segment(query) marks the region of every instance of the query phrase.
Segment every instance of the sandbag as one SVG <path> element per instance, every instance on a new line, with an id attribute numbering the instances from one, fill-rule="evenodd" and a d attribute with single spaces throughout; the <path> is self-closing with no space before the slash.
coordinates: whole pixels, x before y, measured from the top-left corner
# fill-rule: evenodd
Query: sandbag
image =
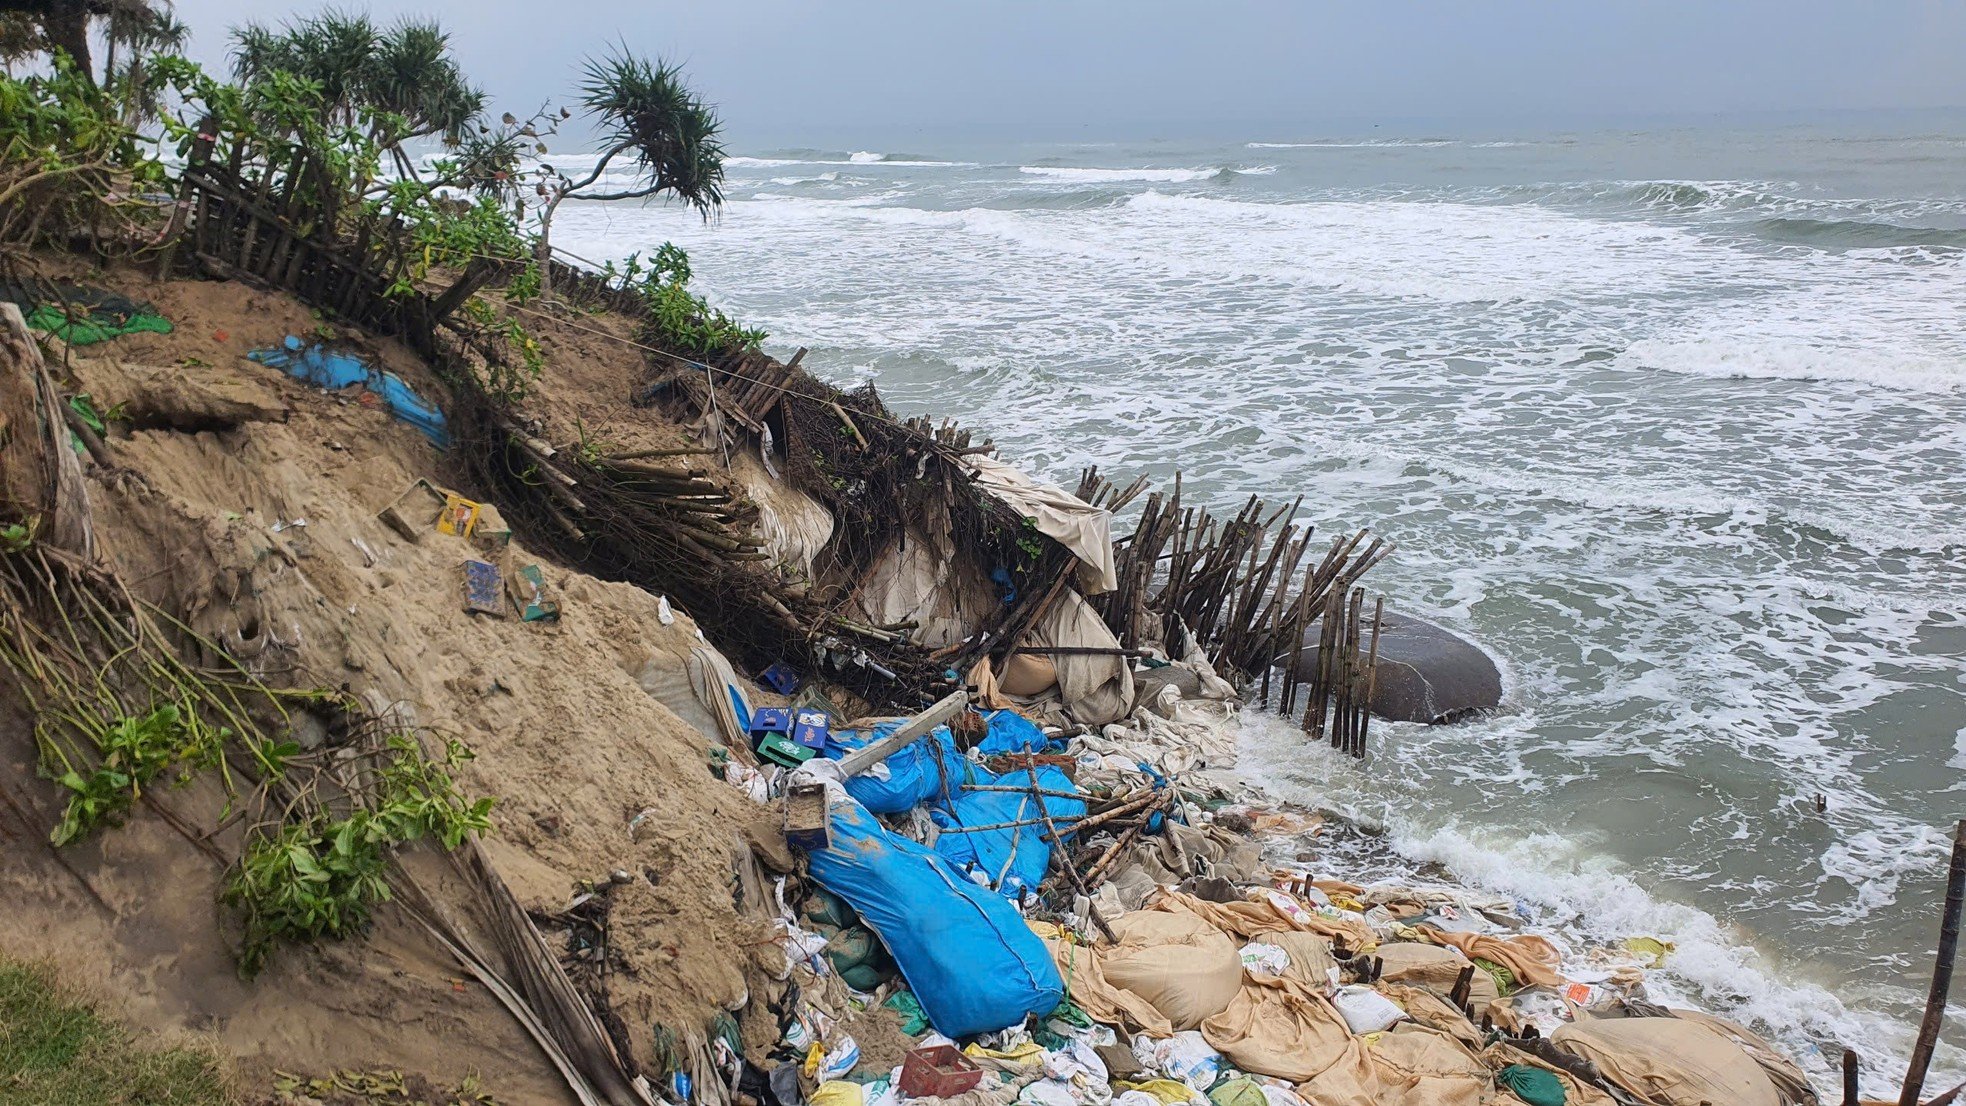
<path id="1" fill-rule="evenodd" d="M 1563 1094 L 1563 1106 L 1621 1106 L 1618 1102 L 1602 1089 L 1579 1080 L 1569 1072 L 1556 1068 L 1543 1059 L 1504 1043 L 1498 1043 L 1488 1047 L 1480 1056 L 1485 1065 L 1499 1074 L 1512 1066 L 1534 1069 L 1551 1077 L 1561 1086 Z M 1516 1097 L 1528 1103 L 1528 1098 L 1516 1092 Z"/>
<path id="2" fill-rule="evenodd" d="M 1595 1019 L 1562 1026 L 1549 1037 L 1556 1048 L 1594 1062 L 1607 1080 L 1652 1106 L 1696 1106 L 1725 1103 L 1729 1106 L 1783 1106 L 1783 1098 L 1755 1058 L 1710 1025 L 1674 1017 Z"/>
<path id="3" fill-rule="evenodd" d="M 882 762 L 882 766 L 844 780 L 845 791 L 870 811 L 879 814 L 903 813 L 929 801 L 939 801 L 946 790 L 952 795 L 970 776 L 971 763 L 964 757 L 947 727 L 939 727 L 889 756 Z M 889 735 L 905 723 L 905 719 L 896 719 L 876 725 L 870 732 L 842 731 L 830 736 L 825 755 L 837 761 L 848 753 Z"/>
<path id="4" fill-rule="evenodd" d="M 1058 675 L 1055 663 L 1049 658 L 1027 653 L 1018 653 L 1004 662 L 1003 670 L 996 678 L 997 687 L 1005 694 L 1022 697 L 1033 697 L 1044 693 L 1057 685 Z"/>
<path id="5" fill-rule="evenodd" d="M 839 799 L 829 808 L 830 845 L 807 854 L 809 875 L 824 888 L 847 901 L 882 940 L 935 1029 L 950 1038 L 991 1031 L 1022 1022 L 1029 1014 L 1051 1012 L 1063 997 L 1063 983 L 1043 944 L 1004 898 L 963 878 L 937 853 L 886 830 L 861 804 Z"/>
<path id="6" fill-rule="evenodd" d="M 1025 888 L 1036 889 L 1046 874 L 1052 848 L 1042 824 L 1028 824 L 975 832 L 942 833 L 933 847 L 962 873 L 981 872 L 986 882 L 1007 896 L 1016 898 Z M 942 830 L 1021 822 L 1029 823 L 1041 817 L 1037 799 L 1028 793 L 964 790 L 955 793 L 945 806 L 930 808 L 930 818 Z M 1059 825 L 1060 833 L 1070 839 L 1070 822 L 1085 815 L 1087 802 L 1045 796 L 1043 810 Z M 1077 792 L 1073 780 L 1055 765 L 1035 768 L 1035 786 L 1046 791 Z M 969 772 L 995 786 L 1027 788 L 1033 783 L 1034 770 L 1020 769 L 993 778 L 985 769 L 972 765 Z"/>
<path id="7" fill-rule="evenodd" d="M 1378 1039 L 1368 1051 L 1387 1101 L 1407 1106 L 1482 1106 L 1491 1101 L 1492 1074 L 1471 1050 L 1450 1036 L 1431 1029 L 1406 1024 Z"/>
<path id="8" fill-rule="evenodd" d="M 1286 979 L 1251 978 L 1242 985 L 1226 1008 L 1200 1025 L 1204 1038 L 1240 1070 L 1299 1083 L 1309 1082 L 1333 1067 L 1364 1063 L 1359 1044 L 1331 1004 L 1302 985 Z M 1307 1094 L 1306 1098 L 1323 1106 L 1323 1100 Z"/>
<path id="9" fill-rule="evenodd" d="M 1242 970 L 1235 942 L 1194 916 L 1137 910 L 1110 921 L 1119 942 L 1088 946 L 1055 940 L 1046 940 L 1073 999 L 1092 1019 L 1156 1037 L 1168 1037 L 1178 1030 L 1192 1029 L 1227 1006 L 1241 986 Z"/>
<path id="10" fill-rule="evenodd" d="M 1291 930 L 1275 930 L 1255 935 L 1254 941 L 1282 947 L 1290 959 L 1283 976 L 1302 983 L 1315 991 L 1323 992 L 1334 986 L 1335 982 L 1332 972 L 1336 965 L 1330 940 L 1318 934 Z"/>
<path id="11" fill-rule="evenodd" d="M 1394 942 L 1380 947 L 1371 954 L 1381 960 L 1380 980 L 1417 985 L 1445 996 L 1450 994 L 1462 970 L 1472 962 L 1456 948 L 1413 942 Z M 1478 969 L 1471 975 L 1468 1002 L 1477 1010 L 1486 1009 L 1489 1003 L 1501 997 L 1494 976 L 1488 971 Z"/>
<path id="12" fill-rule="evenodd" d="M 1120 944 L 1100 948 L 1104 976 L 1111 984 L 1140 996 L 1161 1013 L 1175 1031 L 1191 1030 L 1226 1007 L 1240 987 L 1242 975 L 1238 946 L 1226 935 L 1196 918 L 1155 912 L 1135 912 L 1112 923 Z"/>

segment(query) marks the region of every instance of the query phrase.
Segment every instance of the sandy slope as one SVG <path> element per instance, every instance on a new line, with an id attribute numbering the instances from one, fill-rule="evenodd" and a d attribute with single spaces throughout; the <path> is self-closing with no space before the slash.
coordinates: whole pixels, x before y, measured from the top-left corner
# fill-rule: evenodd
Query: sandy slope
<path id="1" fill-rule="evenodd" d="M 464 776 L 470 791 L 500 796 L 491 853 L 527 908 L 561 909 L 580 882 L 623 869 L 635 877 L 616 894 L 615 938 L 627 963 L 610 990 L 642 1062 L 655 1024 L 699 1026 L 716 1010 L 775 995 L 768 978 L 782 962 L 761 921 L 733 903 L 732 863 L 757 808 L 708 772 L 702 719 L 680 674 L 697 632 L 685 614 L 662 626 L 653 594 L 543 564 L 565 616 L 551 626 L 465 613 L 460 562 L 476 553 L 462 540 L 433 532 L 412 544 L 373 517 L 417 476 L 454 484 L 456 467 L 412 429 L 380 410 L 297 383 L 242 356 L 316 323 L 293 301 L 230 284 L 177 282 L 137 289 L 179 323 L 176 335 L 125 337 L 70 360 L 72 383 L 105 407 L 126 402 L 138 428 L 109 441 L 118 472 L 93 474 L 91 489 L 100 533 L 125 577 L 278 681 L 348 687 L 377 704 L 400 704 L 422 724 L 459 734 L 479 756 Z M 33 745 L 17 710 L 0 708 L 0 749 L 7 767 L 0 816 L 0 946 L 16 954 L 56 956 L 103 988 L 140 1024 L 213 1033 L 248 1069 L 391 1065 L 445 1080 L 478 1071 L 505 1101 L 551 1101 L 561 1096 L 549 1069 L 512 1019 L 392 908 L 365 942 L 287 952 L 254 984 L 235 979 L 215 893 L 224 859 L 237 853 L 238 827 L 193 841 L 219 823 L 223 797 L 208 781 L 160 797 L 190 833 L 180 833 L 152 810 L 55 858 L 44 840 L 54 819 L 51 785 L 32 777 Z M 438 386 L 401 346 L 369 343 L 368 353 L 432 394 Z M 572 409 L 618 403 L 621 393 L 559 380 Z M 776 1038 L 761 1000 L 742 1015 L 748 1045 Z M 566 372 L 618 375 L 614 366 L 583 360 Z M 514 547 L 512 564 L 537 560 Z M 630 818 L 651 811 L 631 836 Z"/>

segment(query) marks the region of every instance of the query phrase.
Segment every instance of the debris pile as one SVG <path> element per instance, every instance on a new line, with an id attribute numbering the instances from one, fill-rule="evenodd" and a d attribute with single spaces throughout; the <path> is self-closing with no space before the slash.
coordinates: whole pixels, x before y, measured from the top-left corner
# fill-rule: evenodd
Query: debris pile
<path id="1" fill-rule="evenodd" d="M 898 1106 L 920 1102 L 1041 1106 L 1286 1106 L 1525 1103 L 1803 1106 L 1818 1101 L 1802 1071 L 1742 1026 L 1649 1001 L 1643 974 L 1672 952 L 1663 942 L 1636 942 L 1624 949 L 1564 949 L 1533 930 L 1514 902 L 1452 886 L 1359 885 L 1309 862 L 1279 862 L 1264 845 L 1316 835 L 1318 819 L 1274 806 L 1235 777 L 1231 740 L 1238 699 L 1205 659 L 1167 663 L 1187 678 L 1164 681 L 1150 706 L 1100 727 L 1042 727 L 1015 708 L 986 708 L 961 691 L 912 718 L 855 719 L 794 761 L 770 757 L 771 737 L 730 725 L 726 778 L 780 813 L 795 849 L 773 878 L 772 921 L 788 959 L 778 1042 L 687 1074 L 697 1099 L 769 1106 Z M 870 1062 L 845 1022 L 857 1012 L 884 1008 L 902 1016 L 911 1045 L 900 1059 Z M 815 833 L 809 802 L 823 795 L 825 817 Z M 747 711 L 735 681 L 722 690 Z"/>

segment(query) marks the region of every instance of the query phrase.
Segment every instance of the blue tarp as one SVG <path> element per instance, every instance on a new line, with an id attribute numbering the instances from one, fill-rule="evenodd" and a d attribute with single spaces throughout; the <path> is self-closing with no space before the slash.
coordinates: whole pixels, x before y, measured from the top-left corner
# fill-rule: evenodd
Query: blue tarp
<path id="1" fill-rule="evenodd" d="M 987 716 L 988 734 L 979 744 L 979 751 L 987 756 L 1021 752 L 1042 753 L 1050 747 L 1050 741 L 1038 726 L 1013 710 L 1001 709 Z"/>
<path id="2" fill-rule="evenodd" d="M 1046 829 L 1040 824 L 976 832 L 944 833 L 937 837 L 934 848 L 965 874 L 977 870 L 1005 896 L 1016 898 L 1026 886 L 1035 890 L 1044 877 L 1052 846 L 1042 838 Z M 944 809 L 930 809 L 930 816 L 939 827 L 979 826 L 1040 819 L 1041 813 L 1035 799 L 1029 794 L 989 791 L 963 791 Z M 1085 816 L 1087 803 L 1045 796 L 1043 809 L 1058 825 L 1061 834 L 1070 838 L 1070 820 Z M 1077 792 L 1074 782 L 1059 767 L 1043 766 L 1036 770 L 1036 785 L 1043 790 Z M 1023 768 L 995 778 L 995 785 L 1024 788 L 1032 784 L 1032 771 Z"/>
<path id="3" fill-rule="evenodd" d="M 421 398 L 398 376 L 367 364 L 352 355 L 325 350 L 320 344 L 305 346 L 299 337 L 288 335 L 281 349 L 256 350 L 248 355 L 250 359 L 285 371 L 290 375 L 328 389 L 338 389 L 359 383 L 381 399 L 395 415 L 418 429 L 439 448 L 447 447 L 448 442 L 445 419 L 440 409 Z"/>
<path id="4" fill-rule="evenodd" d="M 953 1038 L 998 1030 L 1054 1009 L 1063 997 L 1063 982 L 1044 945 L 1005 899 L 964 879 L 937 853 L 888 831 L 858 803 L 840 802 L 829 810 L 830 846 L 808 854 L 808 873 L 824 888 L 848 902 L 886 945 L 934 1029 Z"/>
<path id="5" fill-rule="evenodd" d="M 951 794 L 977 770 L 963 755 L 947 726 L 938 728 L 886 758 L 887 779 L 877 778 L 877 772 L 862 773 L 845 781 L 847 792 L 875 814 L 900 814 L 926 802 L 939 803 L 946 787 Z M 830 735 L 825 755 L 834 759 L 894 732 L 904 723 L 898 720 L 877 725 L 872 731 L 842 731 Z"/>

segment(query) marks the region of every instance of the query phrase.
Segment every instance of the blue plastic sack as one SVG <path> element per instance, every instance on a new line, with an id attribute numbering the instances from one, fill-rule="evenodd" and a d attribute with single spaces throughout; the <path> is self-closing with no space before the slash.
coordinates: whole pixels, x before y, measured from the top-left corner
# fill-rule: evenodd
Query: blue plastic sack
<path id="1" fill-rule="evenodd" d="M 974 832 L 944 833 L 937 837 L 934 848 L 962 873 L 979 872 L 1004 895 L 1015 899 L 1026 886 L 1035 889 L 1045 876 L 1052 846 L 1043 839 L 1044 827 L 1040 824 Z M 939 828 L 992 825 L 1041 818 L 1036 799 L 1027 793 L 965 790 L 957 794 L 946 808 L 931 808 L 930 816 Z M 1087 803 L 1045 796 L 1043 811 L 1057 823 L 1062 836 L 1071 837 L 1070 820 L 1085 816 Z M 1036 786 L 1049 791 L 1078 791 L 1072 780 L 1059 767 L 1043 766 L 1036 770 Z M 1032 772 L 1022 768 L 995 778 L 995 785 L 1024 788 L 1031 785 Z"/>
<path id="2" fill-rule="evenodd" d="M 825 889 L 848 902 L 885 944 L 932 1026 L 947 1037 L 960 1037 L 1021 1024 L 1028 1015 L 1054 1010 L 1063 997 L 1063 982 L 1044 945 L 1005 899 L 966 880 L 935 852 L 889 832 L 858 803 L 836 802 L 829 811 L 830 846 L 808 854 L 808 873 Z"/>
<path id="3" fill-rule="evenodd" d="M 307 346 L 297 336 L 289 335 L 280 349 L 255 350 L 248 354 L 248 358 L 285 371 L 291 376 L 328 389 L 340 389 L 359 383 L 378 396 L 396 416 L 419 430 L 437 447 L 444 448 L 448 445 L 446 422 L 441 410 L 421 397 L 395 374 L 371 366 L 351 355 L 328 350 L 318 344 Z"/>
<path id="4" fill-rule="evenodd" d="M 875 772 L 865 772 L 844 781 L 847 792 L 873 813 L 890 814 L 906 812 L 926 802 L 939 802 L 946 788 L 951 794 L 970 778 L 972 764 L 961 753 L 948 727 L 938 727 L 922 738 L 898 750 L 884 761 L 888 772 L 884 780 Z M 870 732 L 844 731 L 830 735 L 825 755 L 837 760 L 850 751 L 890 735 L 904 723 L 898 720 L 880 724 Z"/>
<path id="5" fill-rule="evenodd" d="M 1013 710 L 1003 709 L 987 715 L 988 735 L 978 744 L 979 751 L 987 756 L 1024 752 L 1029 753 L 1042 753 L 1048 749 L 1050 742 L 1038 726 Z"/>

